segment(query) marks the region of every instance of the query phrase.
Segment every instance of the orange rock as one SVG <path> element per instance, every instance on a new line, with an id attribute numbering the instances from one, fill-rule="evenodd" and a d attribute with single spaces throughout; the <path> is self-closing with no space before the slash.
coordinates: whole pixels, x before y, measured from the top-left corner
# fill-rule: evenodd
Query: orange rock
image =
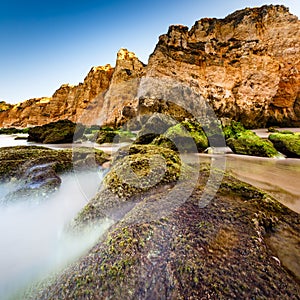
<path id="1" fill-rule="evenodd" d="M 165 105 L 163 112 L 170 106 L 170 113 L 179 110 L 166 104 L 159 104 L 159 93 L 149 85 L 147 90 L 141 89 L 141 79 L 156 78 L 160 80 L 172 80 L 190 87 L 193 92 L 202 96 L 210 105 L 224 123 L 231 119 L 242 122 L 246 127 L 262 127 L 270 125 L 289 126 L 300 126 L 300 22 L 297 17 L 289 13 L 288 8 L 280 5 L 256 8 L 239 10 L 223 19 L 207 18 L 197 21 L 191 29 L 181 25 L 171 25 L 168 33 L 159 37 L 158 43 L 146 66 L 132 53 L 123 48 L 117 53 L 116 68 L 109 66 L 92 68 L 82 84 L 77 86 L 63 85 L 49 98 L 31 99 L 0 112 L 0 127 L 40 125 L 61 119 L 67 119 L 87 124 L 105 124 L 115 126 L 123 124 L 142 111 L 149 112 L 160 110 L 160 105 Z M 165 88 L 164 94 L 168 93 L 166 85 Z"/>

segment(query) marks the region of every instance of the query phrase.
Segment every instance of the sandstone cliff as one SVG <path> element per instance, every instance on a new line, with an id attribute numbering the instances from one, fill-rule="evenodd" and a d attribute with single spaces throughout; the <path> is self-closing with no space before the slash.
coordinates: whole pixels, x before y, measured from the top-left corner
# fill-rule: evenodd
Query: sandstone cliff
<path id="1" fill-rule="evenodd" d="M 28 100 L 13 106 L 11 108 L 0 113 L 0 127 L 23 127 L 37 125 L 42 125 L 53 121 L 57 121 L 61 119 L 68 119 L 75 122 L 79 119 L 82 122 L 88 124 L 91 117 L 91 113 L 89 114 L 89 118 L 83 113 L 86 109 L 97 115 L 101 110 L 103 102 L 103 95 L 108 89 L 114 69 L 109 65 L 102 67 L 93 67 L 84 80 L 84 82 L 76 86 L 72 86 L 68 84 L 63 85 L 54 93 L 52 97 L 37 98 Z"/>
<path id="2" fill-rule="evenodd" d="M 300 126 L 300 22 L 296 16 L 292 15 L 285 6 L 272 5 L 237 11 L 223 19 L 207 18 L 197 21 L 191 29 L 181 25 L 170 26 L 168 33 L 161 36 L 147 66 L 143 65 L 133 53 L 123 49 L 119 50 L 115 69 L 109 66 L 93 68 L 85 79 L 84 83 L 77 86 L 63 85 L 51 98 L 31 99 L 0 113 L 0 127 L 38 125 L 65 118 L 75 121 L 116 125 L 122 124 L 139 113 L 147 113 L 147 111 L 179 111 L 170 105 L 176 96 L 173 91 L 177 90 L 180 100 L 178 105 L 184 104 L 191 112 L 199 105 L 188 97 L 189 93 L 196 94 L 211 107 L 223 122 L 232 119 L 240 121 L 248 127 L 261 127 L 270 125 L 293 126 Z"/>
<path id="3" fill-rule="evenodd" d="M 118 52 L 115 70 L 112 77 L 109 89 L 105 95 L 102 113 L 99 122 L 101 124 L 117 125 L 123 123 L 136 115 L 136 108 L 138 104 L 137 93 L 141 77 L 143 77 L 145 73 L 145 66 L 136 56 L 133 52 L 130 52 L 125 49 L 122 49 Z"/>
<path id="4" fill-rule="evenodd" d="M 151 56 L 148 65 L 147 76 L 153 77 L 169 78 L 186 83 L 208 100 L 218 117 L 234 119 L 249 127 L 267 126 L 272 124 L 283 125 L 300 125 L 300 23 L 297 18 L 289 13 L 288 9 L 283 6 L 264 6 L 260 8 L 246 9 L 234 13 L 221 20 L 215 19 L 203 19 L 197 22 L 190 30 L 184 26 L 171 26 L 167 34 L 161 36 L 154 52 Z"/>

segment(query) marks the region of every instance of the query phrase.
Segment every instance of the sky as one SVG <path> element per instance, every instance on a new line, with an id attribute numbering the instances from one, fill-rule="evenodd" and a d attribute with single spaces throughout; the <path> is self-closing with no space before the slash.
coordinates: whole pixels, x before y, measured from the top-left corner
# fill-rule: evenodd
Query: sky
<path id="1" fill-rule="evenodd" d="M 92 66 L 96 66 L 110 64 L 114 67 L 117 51 L 121 48 L 126 48 L 134 53 L 146 64 L 149 56 L 153 51 L 160 35 L 166 33 L 170 24 L 182 24 L 190 27 L 198 20 L 204 17 L 213 17 L 222 18 L 238 9 L 249 7 L 261 6 L 265 4 L 282 4 L 290 8 L 290 12 L 300 17 L 300 0 L 265 1 L 255 0 L 246 1 L 240 0 L 225 1 L 221 0 L 174 0 L 170 1 L 158 0 L 145 1 L 129 0 L 124 1 L 110 0 L 22 0 L 0 0 L 0 99 L 10 103 L 16 103 L 30 98 L 51 96 L 63 83 L 77 84 L 83 81 Z"/>

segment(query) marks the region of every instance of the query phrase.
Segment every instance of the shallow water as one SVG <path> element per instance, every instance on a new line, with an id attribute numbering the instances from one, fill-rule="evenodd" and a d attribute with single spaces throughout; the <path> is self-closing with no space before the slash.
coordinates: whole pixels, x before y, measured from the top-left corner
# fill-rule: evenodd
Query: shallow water
<path id="1" fill-rule="evenodd" d="M 46 144 L 31 142 L 27 142 L 27 140 L 22 140 L 24 139 L 19 140 L 15 140 L 16 137 L 21 135 L 19 134 L 15 134 L 13 135 L 0 135 L 0 148 L 4 147 L 21 146 L 31 146 L 36 145 L 46 147 L 52 149 L 70 149 L 78 147 L 86 147 L 99 149 L 108 153 L 112 153 L 116 152 L 120 147 L 122 147 L 129 144 L 128 143 L 112 144 L 103 144 L 99 145 L 99 144 L 87 141 L 87 142 L 80 143 L 76 144 L 76 143 L 54 144 Z"/>
<path id="2" fill-rule="evenodd" d="M 240 179 L 261 189 L 266 191 L 273 196 L 280 202 L 300 214 L 300 159 L 274 159 L 254 157 L 231 155 L 233 156 L 227 155 L 227 170 L 231 171 L 235 175 Z"/>
<path id="3" fill-rule="evenodd" d="M 266 158 L 232 154 L 226 154 L 225 156 L 226 170 L 241 180 L 250 184 L 267 192 L 274 197 L 280 202 L 291 209 L 300 214 L 300 159 L 284 159 Z M 210 162 L 211 158 L 209 155 L 202 154 L 198 154 L 200 157 L 200 161 L 206 162 Z"/>

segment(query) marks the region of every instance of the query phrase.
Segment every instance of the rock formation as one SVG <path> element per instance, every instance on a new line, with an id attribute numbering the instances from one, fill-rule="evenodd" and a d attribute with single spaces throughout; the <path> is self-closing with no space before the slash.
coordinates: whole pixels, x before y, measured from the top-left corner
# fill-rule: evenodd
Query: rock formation
<path id="1" fill-rule="evenodd" d="M 48 97 L 31 99 L 15 105 L 11 108 L 0 113 L 0 127 L 22 127 L 40 125 L 64 119 L 68 119 L 74 122 L 79 121 L 88 124 L 91 117 L 91 112 L 88 117 L 82 113 L 86 110 L 93 111 L 94 115 L 101 111 L 103 100 L 103 93 L 106 92 L 109 86 L 114 69 L 109 65 L 102 67 L 93 67 L 84 80 L 84 82 L 76 86 L 72 86 L 68 84 L 63 85 L 54 93 L 52 97 L 46 98 Z"/>
<path id="2" fill-rule="evenodd" d="M 112 77 L 109 89 L 104 98 L 103 109 L 101 115 L 100 124 L 105 123 L 103 124 L 115 125 L 124 123 L 127 120 L 135 116 L 138 103 L 137 96 L 138 87 L 140 83 L 140 79 L 145 73 L 145 66 L 136 56 L 133 52 L 130 52 L 125 49 L 122 49 L 118 52 L 115 70 Z"/>
<path id="3" fill-rule="evenodd" d="M 150 57 L 146 76 L 171 78 L 185 83 L 197 90 L 210 104 L 220 118 L 234 119 L 249 127 L 265 126 L 270 124 L 287 125 L 300 125 L 300 23 L 297 18 L 289 13 L 288 9 L 283 6 L 270 6 L 240 10 L 220 20 L 207 18 L 196 22 L 190 30 L 184 26 L 171 26 L 167 34 L 161 36 L 154 52 Z"/>
<path id="4" fill-rule="evenodd" d="M 160 36 L 159 41 L 146 66 L 138 60 L 134 54 L 124 49 L 119 50 L 115 69 L 110 66 L 93 68 L 85 79 L 83 84 L 76 86 L 63 85 L 51 98 L 31 99 L 0 112 L 0 127 L 39 125 L 61 119 L 67 119 L 84 123 L 95 122 L 99 124 L 119 125 L 136 116 L 136 114 L 157 111 L 170 112 L 179 110 L 170 105 L 174 100 L 168 89 L 178 90 L 181 98 L 179 104 L 184 102 L 192 112 L 200 103 L 190 104 L 188 95 L 192 92 L 213 109 L 219 119 L 225 122 L 232 119 L 242 122 L 246 127 L 262 127 L 271 125 L 290 126 L 300 126 L 300 22 L 297 17 L 289 13 L 288 8 L 280 5 L 256 8 L 239 10 L 223 19 L 205 18 L 197 21 L 191 29 L 181 25 L 170 26 L 168 33 Z M 154 78 L 162 84 L 153 86 Z M 164 89 L 162 92 L 156 89 Z"/>

